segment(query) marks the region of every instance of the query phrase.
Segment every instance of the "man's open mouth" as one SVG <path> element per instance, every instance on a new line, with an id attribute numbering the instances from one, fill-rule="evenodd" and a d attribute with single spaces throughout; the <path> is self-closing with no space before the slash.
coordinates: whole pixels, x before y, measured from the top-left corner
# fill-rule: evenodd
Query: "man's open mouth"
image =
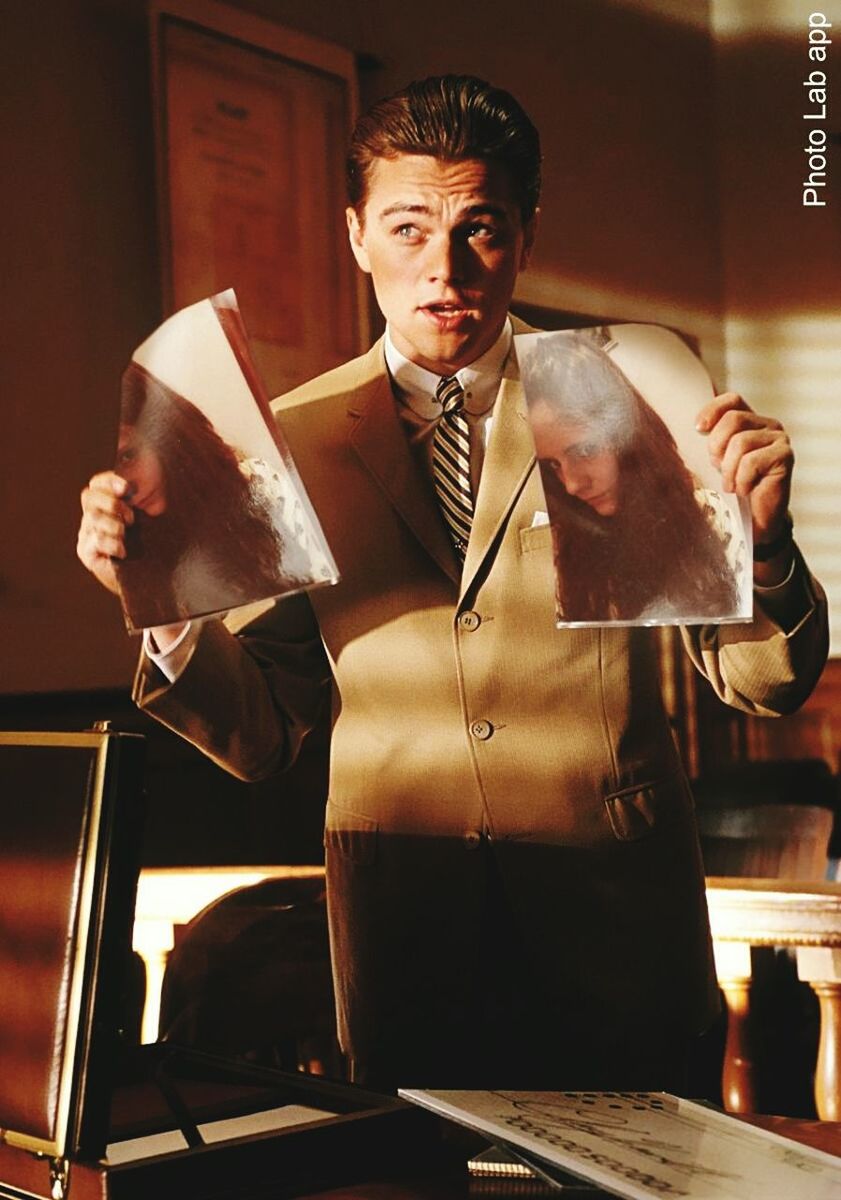
<path id="1" fill-rule="evenodd" d="M 457 329 L 474 315 L 472 310 L 457 302 L 440 301 L 420 306 L 419 311 L 424 314 L 441 331 L 451 331 Z"/>

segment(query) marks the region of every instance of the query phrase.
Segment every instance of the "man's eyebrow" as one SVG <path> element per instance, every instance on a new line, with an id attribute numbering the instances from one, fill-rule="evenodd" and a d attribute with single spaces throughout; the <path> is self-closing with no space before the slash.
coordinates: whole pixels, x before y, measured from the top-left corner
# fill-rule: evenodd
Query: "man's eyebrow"
<path id="1" fill-rule="evenodd" d="M 461 215 L 463 218 L 472 219 L 483 215 L 495 217 L 505 220 L 508 219 L 509 214 L 504 206 L 491 201 L 479 203 L 468 207 Z"/>
<path id="2" fill-rule="evenodd" d="M 458 216 L 458 220 L 470 220 L 484 215 L 498 218 L 504 220 L 508 218 L 508 213 L 505 206 L 491 201 L 472 204 L 460 212 Z M 432 211 L 431 207 L 423 203 L 398 201 L 388 206 L 378 214 L 380 220 L 399 214 L 412 214 L 431 215 Z"/>
<path id="3" fill-rule="evenodd" d="M 388 206 L 379 213 L 379 218 L 383 219 L 399 213 L 417 213 L 429 215 L 431 211 L 430 207 L 420 203 L 404 202 L 400 201 Z"/>

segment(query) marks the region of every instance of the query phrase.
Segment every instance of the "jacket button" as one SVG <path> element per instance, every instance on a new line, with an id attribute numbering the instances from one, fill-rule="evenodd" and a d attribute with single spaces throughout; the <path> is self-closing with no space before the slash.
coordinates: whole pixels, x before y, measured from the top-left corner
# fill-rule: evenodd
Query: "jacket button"
<path id="1" fill-rule="evenodd" d="M 458 618 L 458 623 L 461 629 L 470 632 L 476 630 L 481 623 L 481 617 L 476 611 L 468 610 L 461 613 Z"/>
<path id="2" fill-rule="evenodd" d="M 488 740 L 492 735 L 494 730 L 492 724 L 485 719 L 473 721 L 470 726 L 470 732 L 473 737 L 479 740 Z"/>
<path id="3" fill-rule="evenodd" d="M 474 850 L 478 849 L 481 843 L 482 836 L 480 832 L 475 830 L 469 830 L 464 834 L 463 841 L 465 848 L 469 850 Z"/>

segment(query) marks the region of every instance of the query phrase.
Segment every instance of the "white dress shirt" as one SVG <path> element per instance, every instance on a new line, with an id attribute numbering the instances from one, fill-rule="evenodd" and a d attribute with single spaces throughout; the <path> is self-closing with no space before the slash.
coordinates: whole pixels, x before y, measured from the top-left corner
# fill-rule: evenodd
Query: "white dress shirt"
<path id="1" fill-rule="evenodd" d="M 386 364 L 391 378 L 399 415 L 405 427 L 411 446 L 418 447 L 431 477 L 433 437 L 442 409 L 436 393 L 441 377 L 405 357 L 394 345 L 390 330 L 387 326 L 384 343 Z M 474 362 L 458 370 L 455 375 L 464 392 L 463 411 L 467 419 L 470 435 L 471 482 L 474 496 L 476 495 L 492 421 L 492 413 L 502 377 L 504 366 L 512 345 L 513 333 L 510 321 L 506 320 L 500 335 L 492 346 Z"/>

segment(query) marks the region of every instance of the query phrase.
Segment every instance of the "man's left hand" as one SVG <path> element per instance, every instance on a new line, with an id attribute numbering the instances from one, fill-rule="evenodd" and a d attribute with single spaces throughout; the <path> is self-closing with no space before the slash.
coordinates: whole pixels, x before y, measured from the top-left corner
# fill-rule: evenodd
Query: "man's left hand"
<path id="1" fill-rule="evenodd" d="M 774 542 L 784 531 L 789 503 L 794 456 L 788 435 L 778 420 L 755 413 L 738 394 L 728 392 L 717 396 L 699 412 L 696 425 L 699 431 L 708 434 L 708 449 L 712 463 L 721 473 L 723 490 L 749 499 L 751 509 L 754 543 Z"/>

